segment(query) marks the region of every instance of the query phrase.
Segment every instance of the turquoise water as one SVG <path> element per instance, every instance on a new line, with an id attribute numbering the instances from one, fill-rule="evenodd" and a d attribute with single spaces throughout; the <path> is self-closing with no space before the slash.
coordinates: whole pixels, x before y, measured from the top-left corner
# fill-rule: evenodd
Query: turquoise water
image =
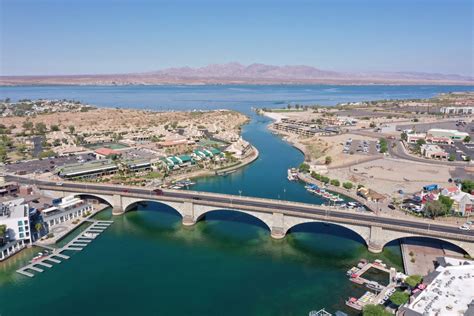
<path id="1" fill-rule="evenodd" d="M 162 204 L 150 203 L 122 216 L 113 217 L 114 223 L 110 228 L 83 251 L 73 255 L 71 259 L 30 279 L 14 273 L 15 269 L 31 258 L 36 250 L 28 250 L 0 265 L 0 315 L 129 315 L 134 314 L 167 315 L 306 315 L 311 310 L 325 307 L 332 312 L 338 309 L 354 313 L 344 307 L 344 300 L 350 295 L 362 294 L 363 289 L 347 281 L 345 272 L 361 258 L 381 258 L 391 265 L 401 268 L 400 248 L 397 244 L 390 245 L 378 257 L 369 253 L 361 239 L 349 230 L 334 225 L 308 224 L 297 226 L 282 240 L 272 240 L 266 227 L 257 220 L 245 214 L 223 211 L 211 213 L 193 227 L 183 227 L 177 213 Z M 252 122 L 243 128 L 243 136 L 259 149 L 261 156 L 255 163 L 229 176 L 199 179 L 195 189 L 238 194 L 277 198 L 316 203 L 321 201 L 307 193 L 301 185 L 286 181 L 286 168 L 300 164 L 303 159 L 301 153 L 267 131 L 268 119 L 254 115 L 249 109 L 253 106 L 266 106 L 282 100 L 297 102 L 319 100 L 332 104 L 340 101 L 403 97 L 429 97 L 437 92 L 461 90 L 460 87 L 397 87 L 389 86 L 359 87 L 300 86 L 247 87 L 229 86 L 179 87 L 16 87 L 0 88 L 0 98 L 72 98 L 100 105 L 164 109 L 170 107 L 181 109 L 203 108 L 207 106 L 238 109 L 251 116 Z M 111 210 L 98 214 L 102 218 L 111 218 Z"/>

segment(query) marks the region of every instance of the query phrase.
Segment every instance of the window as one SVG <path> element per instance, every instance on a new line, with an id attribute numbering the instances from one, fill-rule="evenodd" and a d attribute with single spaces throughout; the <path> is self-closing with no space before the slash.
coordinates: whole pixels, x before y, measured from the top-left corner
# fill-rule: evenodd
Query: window
<path id="1" fill-rule="evenodd" d="M 23 222 L 22 221 L 18 221 L 18 226 L 22 226 L 23 224 Z"/>
<path id="2" fill-rule="evenodd" d="M 24 228 L 22 227 L 20 227 L 18 228 L 19 232 L 23 232 L 24 230 Z"/>
<path id="3" fill-rule="evenodd" d="M 22 238 L 24 238 L 24 234 L 23 233 L 19 233 L 19 237 Z"/>
<path id="4" fill-rule="evenodd" d="M 24 220 L 24 224 L 27 225 L 28 223 L 28 221 L 26 220 Z"/>

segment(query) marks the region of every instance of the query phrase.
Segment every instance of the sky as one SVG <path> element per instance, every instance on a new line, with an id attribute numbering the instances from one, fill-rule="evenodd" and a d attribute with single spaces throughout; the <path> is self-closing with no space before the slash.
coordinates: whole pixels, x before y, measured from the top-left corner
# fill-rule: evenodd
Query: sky
<path id="1" fill-rule="evenodd" d="M 260 63 L 279 65 L 307 65 L 326 70 L 355 72 L 384 71 L 407 71 L 460 74 L 473 76 L 474 52 L 473 27 L 474 0 L 239 0 L 154 0 L 0 0 L 0 75 L 35 75 L 123 73 L 152 71 L 170 67 L 190 66 L 194 67 L 238 61 L 243 64 Z"/>

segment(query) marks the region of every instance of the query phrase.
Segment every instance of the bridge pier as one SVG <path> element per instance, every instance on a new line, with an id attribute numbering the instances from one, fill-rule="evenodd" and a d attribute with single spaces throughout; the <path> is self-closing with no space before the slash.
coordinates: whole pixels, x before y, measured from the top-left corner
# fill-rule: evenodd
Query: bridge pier
<path id="1" fill-rule="evenodd" d="M 191 202 L 183 202 L 182 211 L 183 218 L 182 220 L 182 224 L 185 226 L 191 226 L 195 224 L 196 223 L 196 219 L 194 213 L 194 204 Z"/>
<path id="2" fill-rule="evenodd" d="M 275 239 L 283 239 L 286 235 L 286 231 L 284 227 L 284 215 L 281 213 L 273 213 L 272 218 L 271 233 L 271 237 Z"/>
<path id="3" fill-rule="evenodd" d="M 122 196 L 119 194 L 114 194 L 112 197 L 112 214 L 115 215 L 122 215 L 125 211 L 122 206 Z"/>
<path id="4" fill-rule="evenodd" d="M 370 235 L 369 240 L 367 243 L 369 252 L 374 253 L 381 253 L 383 250 L 384 243 L 383 242 L 383 231 L 382 227 L 376 226 L 370 226 Z"/>

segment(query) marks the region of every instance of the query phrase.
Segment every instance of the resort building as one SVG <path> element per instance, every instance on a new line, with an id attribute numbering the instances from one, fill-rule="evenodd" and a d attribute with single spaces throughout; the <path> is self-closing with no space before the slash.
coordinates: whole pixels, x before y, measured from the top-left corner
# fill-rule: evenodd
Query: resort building
<path id="1" fill-rule="evenodd" d="M 118 171 L 118 166 L 112 161 L 108 159 L 99 160 L 83 163 L 71 164 L 57 169 L 57 173 L 61 178 L 68 179 L 74 179 L 93 178 L 113 174 Z"/>
<path id="2" fill-rule="evenodd" d="M 83 200 L 72 195 L 58 200 L 54 203 L 52 207 L 45 209 L 41 212 L 44 222 L 49 229 L 54 226 L 69 220 L 80 217 L 89 212 L 93 212 L 93 205 L 87 203 Z"/>
<path id="3" fill-rule="evenodd" d="M 361 196 L 370 202 L 380 202 L 384 200 L 385 198 L 385 196 L 371 189 L 366 188 L 364 187 L 360 187 L 357 192 L 359 196 Z"/>
<path id="4" fill-rule="evenodd" d="M 423 283 L 426 287 L 421 291 L 413 295 L 407 305 L 400 308 L 397 315 L 402 316 L 412 316 L 435 315 L 445 316 L 474 315 L 474 275 L 474 261 L 447 257 L 437 258 L 438 267 L 423 279 Z"/>
<path id="5" fill-rule="evenodd" d="M 15 194 L 18 192 L 19 188 L 18 183 L 14 182 L 9 182 L 1 181 L 0 179 L 0 196 L 3 196 Z"/>
<path id="6" fill-rule="evenodd" d="M 457 130 L 439 129 L 429 129 L 427 133 L 428 136 L 442 138 L 449 138 L 453 140 L 464 140 L 467 136 L 468 138 L 469 134 L 465 132 L 461 132 Z"/>
<path id="7" fill-rule="evenodd" d="M 29 243 L 31 242 L 31 238 L 29 214 L 29 206 L 25 203 L 23 198 L 19 198 L 0 203 L 0 261 L 5 259 L 22 249 Z"/>
<path id="8" fill-rule="evenodd" d="M 448 153 L 441 148 L 440 146 L 432 144 L 423 144 L 421 147 L 421 152 L 424 157 L 432 159 L 447 159 L 448 157 Z"/>
<path id="9" fill-rule="evenodd" d="M 248 153 L 252 151 L 252 147 L 249 142 L 245 141 L 241 136 L 239 140 L 233 143 L 226 148 L 225 151 L 230 153 L 234 155 L 235 157 L 239 159 L 245 157 Z"/>
<path id="10" fill-rule="evenodd" d="M 440 107 L 440 112 L 444 114 L 451 115 L 470 115 L 474 114 L 474 107 L 442 107 L 441 109 Z"/>
<path id="11" fill-rule="evenodd" d="M 106 159 L 111 157 L 120 155 L 120 152 L 117 151 L 109 148 L 105 148 L 105 147 L 103 148 L 99 148 L 94 151 L 94 153 L 96 157 L 96 159 Z"/>

